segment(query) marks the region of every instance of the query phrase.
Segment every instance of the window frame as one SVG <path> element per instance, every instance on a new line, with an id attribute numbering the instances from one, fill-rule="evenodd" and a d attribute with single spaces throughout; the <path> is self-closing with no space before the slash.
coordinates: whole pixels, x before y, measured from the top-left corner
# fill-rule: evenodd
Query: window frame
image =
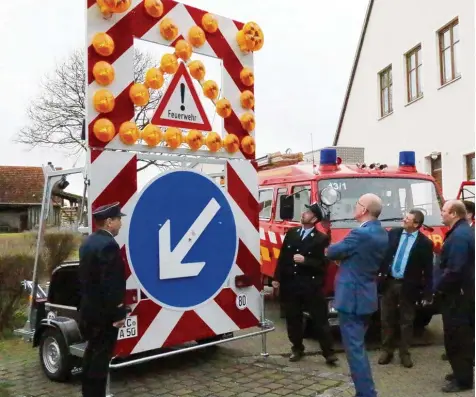
<path id="1" fill-rule="evenodd" d="M 407 103 L 410 103 L 419 99 L 423 96 L 422 81 L 421 74 L 422 64 L 421 59 L 422 47 L 420 43 L 405 54 L 406 71 L 407 91 Z M 412 89 L 410 77 L 413 71 L 415 72 L 416 86 L 417 93 L 415 97 L 411 97 L 411 89 Z M 415 53 L 415 67 L 411 70 L 411 58 Z"/>
<path id="2" fill-rule="evenodd" d="M 474 167 L 471 167 L 471 160 L 474 164 L 475 156 L 475 152 L 465 154 L 466 177 L 466 180 L 469 181 L 475 181 L 474 168 Z M 473 174 L 471 179 L 471 177 L 471 171 L 473 171 Z"/>
<path id="3" fill-rule="evenodd" d="M 305 190 L 308 190 L 309 194 L 309 202 L 308 204 L 310 205 L 312 201 L 312 185 L 309 183 L 297 183 L 299 184 L 292 185 L 290 190 L 290 194 L 294 196 L 293 197 L 294 208 L 296 208 L 296 195 L 293 194 L 297 191 Z M 299 214 L 299 219 L 294 219 L 294 213 L 292 221 L 295 222 L 300 222 L 301 220 L 300 216 Z"/>
<path id="4" fill-rule="evenodd" d="M 271 208 L 270 212 L 269 217 L 264 217 L 261 215 L 262 209 L 260 210 L 259 215 L 259 219 L 267 220 L 271 220 L 273 212 L 274 191 L 274 188 L 263 188 L 258 190 L 258 202 L 261 203 L 261 198 L 260 196 L 262 192 L 270 191 L 271 193 L 271 203 L 270 208 Z"/>
<path id="5" fill-rule="evenodd" d="M 461 72 L 456 73 L 455 70 L 456 61 L 455 60 L 455 53 L 454 49 L 455 45 L 460 43 L 460 38 L 454 43 L 454 30 L 455 26 L 459 26 L 459 18 L 456 18 L 443 27 L 438 31 L 438 46 L 440 66 L 440 85 L 443 86 L 452 82 L 461 77 Z M 445 80 L 445 71 L 444 52 L 449 49 L 451 58 L 451 77 L 447 80 Z M 450 46 L 444 49 L 444 34 L 449 31 L 450 33 Z"/>
<path id="6" fill-rule="evenodd" d="M 379 81 L 379 87 L 380 109 L 380 117 L 382 118 L 387 116 L 393 113 L 393 80 L 392 63 L 378 73 Z M 384 93 L 385 89 L 388 89 L 387 93 L 388 105 L 388 110 L 389 111 L 385 112 L 384 107 L 384 99 L 385 95 Z M 384 78 L 388 73 L 387 81 L 389 82 L 385 87 L 383 86 Z"/>

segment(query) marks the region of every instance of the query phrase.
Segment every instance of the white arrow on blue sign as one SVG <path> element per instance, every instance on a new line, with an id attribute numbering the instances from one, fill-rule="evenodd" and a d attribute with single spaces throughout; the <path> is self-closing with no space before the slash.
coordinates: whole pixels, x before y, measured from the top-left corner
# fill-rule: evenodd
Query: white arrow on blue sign
<path id="1" fill-rule="evenodd" d="M 225 194 L 218 185 L 205 175 L 191 170 L 167 171 L 148 183 L 142 191 L 131 214 L 127 248 L 129 262 L 133 273 L 149 298 L 162 306 L 181 310 L 194 308 L 215 297 L 225 284 L 235 260 L 238 246 L 236 224 L 231 207 Z"/>

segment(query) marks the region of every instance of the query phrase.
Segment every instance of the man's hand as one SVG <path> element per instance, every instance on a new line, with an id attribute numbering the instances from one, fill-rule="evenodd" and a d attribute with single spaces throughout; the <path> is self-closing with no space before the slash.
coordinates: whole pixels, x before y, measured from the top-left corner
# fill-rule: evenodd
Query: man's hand
<path id="1" fill-rule="evenodd" d="M 119 328 L 123 327 L 125 323 L 125 319 L 118 321 L 113 323 L 113 326 L 117 328 Z"/>
<path id="2" fill-rule="evenodd" d="M 303 263 L 305 259 L 304 256 L 303 256 L 299 254 L 295 254 L 293 258 L 294 262 L 299 263 Z"/>
<path id="3" fill-rule="evenodd" d="M 279 281 L 277 281 L 273 280 L 272 283 L 272 287 L 276 289 L 277 289 L 281 286 L 280 285 Z"/>

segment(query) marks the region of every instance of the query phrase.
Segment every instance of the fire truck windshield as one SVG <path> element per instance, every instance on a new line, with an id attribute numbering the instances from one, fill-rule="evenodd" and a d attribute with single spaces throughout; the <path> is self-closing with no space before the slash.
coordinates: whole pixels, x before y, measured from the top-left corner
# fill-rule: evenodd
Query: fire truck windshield
<path id="1" fill-rule="evenodd" d="M 340 199 L 330 207 L 330 218 L 333 228 L 350 228 L 357 227 L 358 223 L 353 218 L 353 214 L 356 203 L 360 196 L 367 193 L 374 193 L 382 199 L 383 209 L 379 218 L 385 227 L 399 226 L 406 212 L 412 209 L 420 209 L 425 215 L 425 225 L 432 226 L 442 226 L 441 219 L 440 203 L 434 183 L 427 180 L 403 178 L 358 177 L 360 178 L 343 178 L 319 180 L 318 185 L 319 191 L 327 187 L 332 187 L 340 193 Z"/>

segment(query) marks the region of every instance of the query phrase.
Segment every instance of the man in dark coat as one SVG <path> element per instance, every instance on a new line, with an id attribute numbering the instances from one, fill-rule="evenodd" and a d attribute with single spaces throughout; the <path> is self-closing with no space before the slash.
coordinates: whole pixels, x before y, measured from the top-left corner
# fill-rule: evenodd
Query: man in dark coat
<path id="1" fill-rule="evenodd" d="M 410 210 L 403 221 L 403 227 L 392 228 L 389 233 L 389 247 L 381 269 L 382 276 L 381 287 L 382 296 L 381 305 L 382 337 L 382 353 L 379 359 L 379 364 L 384 365 L 390 363 L 393 357 L 396 321 L 399 317 L 401 331 L 400 346 L 400 359 L 403 366 L 410 369 L 413 365 L 409 351 L 413 331 L 413 325 L 417 301 L 419 301 L 421 288 L 423 283 L 423 300 L 428 303 L 432 300 L 433 290 L 433 245 L 431 240 L 422 233 L 420 229 L 424 222 L 424 214 L 418 210 Z"/>
<path id="2" fill-rule="evenodd" d="M 329 239 L 327 235 L 316 230 L 315 225 L 323 219 L 323 213 L 318 204 L 314 203 L 305 210 L 300 218 L 302 226 L 289 229 L 285 236 L 278 260 L 274 276 L 273 287 L 280 288 L 280 296 L 284 306 L 289 340 L 292 344 L 291 361 L 297 361 L 301 359 L 304 353 L 303 336 L 303 312 L 307 311 L 310 315 L 324 356 L 328 365 L 335 365 L 338 360 L 334 353 L 332 336 L 328 320 L 328 305 L 322 290 L 325 278 L 327 261 L 325 254 L 325 250 L 329 244 Z"/>
<path id="3" fill-rule="evenodd" d="M 475 291 L 474 287 L 475 257 L 475 237 L 474 230 L 468 223 L 466 219 L 467 214 L 464 204 L 458 200 L 449 200 L 444 205 L 442 211 L 442 221 L 450 229 L 446 234 L 441 254 L 441 268 L 443 273 L 436 287 L 436 293 L 442 297 L 442 311 L 444 334 L 445 350 L 453 372 L 444 378 L 449 382 L 442 390 L 447 393 L 473 389 L 474 335 L 473 331 Z"/>
<path id="4" fill-rule="evenodd" d="M 114 237 L 118 235 L 121 225 L 122 214 L 118 202 L 97 208 L 93 215 L 98 230 L 90 235 L 82 244 L 79 251 L 80 264 L 79 269 L 81 288 L 81 301 L 79 311 L 79 324 L 82 337 L 88 342 L 83 359 L 82 389 L 83 397 L 104 397 L 106 393 L 108 370 L 110 361 L 112 357 L 119 330 L 124 324 L 126 316 L 126 310 L 123 302 L 126 288 L 125 269 L 119 246 Z"/>

